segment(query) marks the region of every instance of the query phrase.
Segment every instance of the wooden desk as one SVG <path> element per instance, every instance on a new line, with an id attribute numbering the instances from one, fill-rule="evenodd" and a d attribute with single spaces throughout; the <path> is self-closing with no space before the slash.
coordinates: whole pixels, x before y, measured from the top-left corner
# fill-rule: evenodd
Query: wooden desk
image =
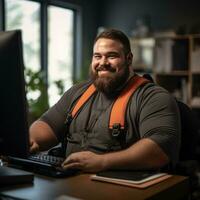
<path id="1" fill-rule="evenodd" d="M 34 183 L 33 185 L 23 185 L 1 189 L 0 192 L 4 194 L 9 195 L 16 197 L 25 199 L 38 200 L 51 200 L 56 198 L 62 195 L 67 195 L 78 198 L 88 200 L 126 200 L 157 199 L 161 200 L 165 200 L 174 199 L 172 200 L 188 199 L 189 193 L 189 182 L 186 177 L 178 176 L 174 176 L 160 183 L 150 187 L 146 189 L 137 189 L 124 186 L 115 185 L 115 184 L 106 183 L 95 181 L 90 180 L 89 175 L 83 174 L 72 177 L 60 179 L 56 179 L 47 177 L 39 176 L 35 176 Z"/>

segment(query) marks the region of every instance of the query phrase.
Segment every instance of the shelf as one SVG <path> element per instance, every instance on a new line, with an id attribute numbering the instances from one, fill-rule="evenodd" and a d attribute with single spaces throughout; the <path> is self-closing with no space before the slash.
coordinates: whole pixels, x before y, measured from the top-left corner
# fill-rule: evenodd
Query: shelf
<path id="1" fill-rule="evenodd" d="M 157 40 L 161 40 L 159 39 L 163 40 L 166 39 L 179 40 L 186 40 L 190 38 L 186 35 L 176 35 L 174 36 L 158 36 L 154 38 Z"/>
<path id="2" fill-rule="evenodd" d="M 157 76 L 188 76 L 189 74 L 189 72 L 187 71 L 172 71 L 170 72 L 156 73 Z"/>
<path id="3" fill-rule="evenodd" d="M 191 105 L 191 108 L 194 109 L 200 109 L 200 105 L 198 106 Z"/>
<path id="4" fill-rule="evenodd" d="M 200 71 L 198 72 L 191 72 L 193 76 L 194 75 L 200 75 Z M 199 68 L 200 68 L 200 67 L 199 66 Z"/>
<path id="5" fill-rule="evenodd" d="M 144 65 L 133 65 L 133 69 L 137 71 L 139 67 L 140 69 L 144 70 L 144 73 L 148 73 L 152 70 L 152 74 L 158 85 L 162 86 L 174 95 L 179 97 L 183 102 L 187 103 L 190 107 L 200 108 L 200 48 L 200 34 L 193 34 L 188 35 L 172 35 L 148 38 L 141 39 L 143 38 L 132 39 L 132 44 L 135 44 L 131 47 L 135 50 L 136 57 L 135 64 L 146 64 Z M 141 63 L 138 61 L 143 61 Z M 196 101 L 196 97 L 198 97 Z M 151 41 L 151 43 L 148 42 Z M 149 68 L 152 67 L 152 69 Z"/>
<path id="6" fill-rule="evenodd" d="M 151 65 L 143 64 L 133 63 L 133 69 L 136 70 L 134 69 L 141 70 L 150 70 L 148 69 L 152 70 L 152 66 Z"/>
<path id="7" fill-rule="evenodd" d="M 135 66 L 134 64 L 133 66 L 133 70 L 136 72 L 150 73 L 152 73 L 152 66 L 151 69 L 148 65 L 148 67 L 144 65 L 139 65 L 141 66 L 137 65 Z"/>
<path id="8" fill-rule="evenodd" d="M 192 39 L 197 39 L 195 38 L 199 39 L 200 37 L 200 35 L 198 34 L 194 34 L 187 36 Z"/>

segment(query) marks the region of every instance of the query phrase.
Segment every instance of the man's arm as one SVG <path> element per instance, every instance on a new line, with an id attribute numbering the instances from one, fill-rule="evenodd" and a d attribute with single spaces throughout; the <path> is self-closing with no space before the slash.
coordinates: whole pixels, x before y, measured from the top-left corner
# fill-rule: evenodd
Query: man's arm
<path id="1" fill-rule="evenodd" d="M 112 153 L 105 155 L 104 161 L 105 163 L 106 168 L 112 168 L 116 166 L 116 168 L 133 169 L 153 169 L 162 167 L 168 163 L 169 162 L 169 158 L 168 157 L 164 152 L 153 140 L 146 138 L 140 140 L 131 146 L 129 148 L 122 151 Z"/>
<path id="2" fill-rule="evenodd" d="M 169 162 L 169 158 L 157 144 L 151 139 L 145 138 L 137 142 L 128 148 L 117 152 L 113 152 L 99 155 L 88 151 L 80 152 L 71 154 L 64 162 L 62 166 L 64 169 L 75 168 L 88 172 L 96 172 L 109 169 L 156 169 L 161 167 L 165 165 Z"/>
<path id="3" fill-rule="evenodd" d="M 55 146 L 58 142 L 58 141 L 52 129 L 46 122 L 37 120 L 31 125 L 29 130 L 30 138 L 30 152 L 35 152 L 47 150 L 53 146 Z"/>

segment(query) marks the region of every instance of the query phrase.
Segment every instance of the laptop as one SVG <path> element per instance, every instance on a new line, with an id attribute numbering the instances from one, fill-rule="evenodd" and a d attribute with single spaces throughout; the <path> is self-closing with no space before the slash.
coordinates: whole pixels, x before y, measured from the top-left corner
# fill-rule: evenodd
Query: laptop
<path id="1" fill-rule="evenodd" d="M 45 153 L 38 153 L 40 154 L 32 155 L 23 158 L 21 157 L 17 157 L 9 156 L 8 159 L 8 166 L 25 170 L 29 171 L 43 175 L 54 177 L 65 177 L 75 175 L 77 172 L 78 171 L 74 169 L 70 169 L 66 170 L 62 169 L 60 165 L 64 160 L 64 158 L 52 156 Z"/>
<path id="2" fill-rule="evenodd" d="M 25 89 L 24 70 L 22 48 L 22 35 L 20 30 L 15 30 L 13 31 L 6 31 L 0 32 L 0 75 L 1 73 L 0 86 L 1 95 L 0 102 L 1 107 L 0 124 L 0 155 L 7 156 L 9 166 L 21 168 L 39 173 L 50 176 L 59 177 L 73 175 L 76 170 L 69 170 L 65 171 L 60 167 L 60 163 L 65 159 L 60 157 L 51 156 L 47 154 L 43 153 L 35 155 L 30 155 L 29 150 L 29 141 L 27 105 L 26 94 Z"/>

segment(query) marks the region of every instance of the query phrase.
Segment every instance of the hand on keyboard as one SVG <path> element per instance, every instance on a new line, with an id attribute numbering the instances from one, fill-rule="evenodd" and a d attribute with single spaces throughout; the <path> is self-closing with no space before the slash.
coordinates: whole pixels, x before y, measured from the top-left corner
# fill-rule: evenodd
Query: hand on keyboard
<path id="1" fill-rule="evenodd" d="M 32 153 L 37 153 L 39 150 L 39 145 L 32 139 L 30 139 L 29 143 L 30 147 L 29 151 Z"/>
<path id="2" fill-rule="evenodd" d="M 18 166 L 28 170 L 33 171 L 39 174 L 55 177 L 64 177 L 71 176 L 78 172 L 78 170 L 72 169 L 63 169 L 61 165 L 65 159 L 65 158 L 53 156 L 46 154 L 42 153 L 38 153 L 38 154 L 29 155 L 27 158 L 11 157 L 9 157 L 9 161 L 10 165 L 17 167 Z"/>

